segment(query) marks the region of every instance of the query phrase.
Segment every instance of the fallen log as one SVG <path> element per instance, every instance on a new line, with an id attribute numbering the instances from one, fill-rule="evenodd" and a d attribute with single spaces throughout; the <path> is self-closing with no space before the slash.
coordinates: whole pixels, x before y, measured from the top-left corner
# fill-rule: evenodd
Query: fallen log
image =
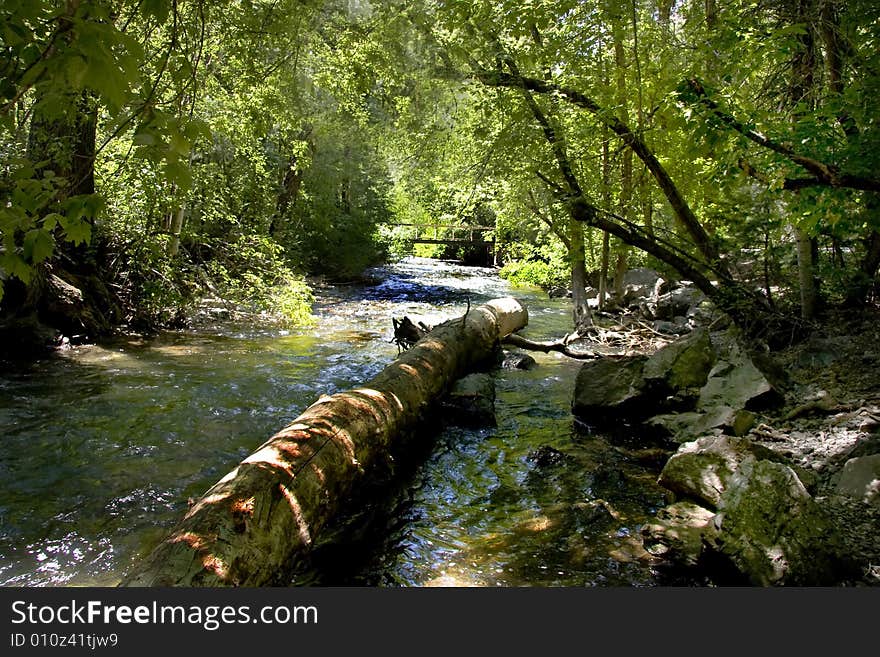
<path id="1" fill-rule="evenodd" d="M 350 500 L 358 482 L 380 467 L 393 446 L 402 444 L 430 406 L 452 383 L 490 357 L 500 339 L 528 324 L 527 310 L 515 299 L 503 297 L 469 310 L 463 317 L 440 324 L 371 380 L 356 389 L 320 398 L 291 423 L 268 440 L 205 493 L 164 540 L 126 575 L 120 586 L 247 586 L 290 585 L 289 574 L 306 556 L 324 526 Z"/>

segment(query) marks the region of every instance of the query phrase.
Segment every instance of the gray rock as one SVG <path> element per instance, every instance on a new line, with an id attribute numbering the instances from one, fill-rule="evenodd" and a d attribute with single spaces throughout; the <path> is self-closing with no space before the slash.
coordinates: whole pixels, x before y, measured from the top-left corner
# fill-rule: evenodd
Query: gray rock
<path id="1" fill-rule="evenodd" d="M 830 518 L 812 498 L 793 470 L 785 465 L 765 460 L 743 462 L 728 484 L 721 498 L 718 511 L 705 535 L 712 550 L 724 556 L 756 586 L 781 585 L 808 586 L 835 584 L 846 568 L 841 558 L 841 542 Z"/>
<path id="2" fill-rule="evenodd" d="M 623 360 L 602 359 L 585 363 L 580 370 L 576 379 L 572 407 L 572 413 L 590 423 L 610 422 L 624 416 L 643 418 L 653 410 L 645 395 L 645 384 L 642 372 L 646 359 L 641 356 Z"/>
<path id="3" fill-rule="evenodd" d="M 653 305 L 659 296 L 665 281 L 659 273 L 649 268 L 638 268 L 627 271 L 624 275 L 623 284 L 623 298 L 616 301 L 623 307 L 637 306 L 641 303 L 648 302 Z"/>
<path id="4" fill-rule="evenodd" d="M 689 333 L 692 329 L 683 318 L 676 317 L 674 321 L 655 320 L 652 325 L 653 330 L 664 335 L 683 335 Z"/>
<path id="5" fill-rule="evenodd" d="M 863 500 L 880 507 L 880 454 L 871 455 L 848 459 L 841 472 L 836 488 L 837 494 Z"/>
<path id="6" fill-rule="evenodd" d="M 781 401 L 781 395 L 754 363 L 745 350 L 731 334 L 712 337 L 717 346 L 717 359 L 704 386 L 700 391 L 697 409 L 725 406 L 737 409 L 760 410 L 767 408 Z"/>
<path id="7" fill-rule="evenodd" d="M 755 415 L 748 411 L 742 410 L 738 411 L 726 406 L 720 406 L 700 412 L 683 412 L 658 415 L 646 421 L 645 425 L 652 429 L 663 437 L 678 443 L 690 442 L 702 436 L 713 434 L 726 434 L 736 436 L 743 436 L 747 435 L 756 422 Z"/>
<path id="8" fill-rule="evenodd" d="M 648 419 L 644 424 L 654 432 L 658 433 L 662 437 L 679 443 L 690 442 L 711 429 L 701 427 L 702 420 L 705 414 L 691 411 L 674 413 L 660 414 Z"/>
<path id="9" fill-rule="evenodd" d="M 677 316 L 686 316 L 689 311 L 707 299 L 703 293 L 694 287 L 689 285 L 684 285 L 662 295 L 657 298 L 654 314 L 657 319 L 671 320 Z"/>

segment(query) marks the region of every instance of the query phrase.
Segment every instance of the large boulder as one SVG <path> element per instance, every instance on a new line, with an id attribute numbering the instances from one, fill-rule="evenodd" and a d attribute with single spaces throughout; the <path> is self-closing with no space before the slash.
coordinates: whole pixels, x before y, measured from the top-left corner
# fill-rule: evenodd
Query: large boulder
<path id="1" fill-rule="evenodd" d="M 706 296 L 699 290 L 688 283 L 678 287 L 658 297 L 654 308 L 654 318 L 660 320 L 673 320 L 678 316 L 687 317 L 689 312 L 706 300 Z"/>
<path id="2" fill-rule="evenodd" d="M 716 344 L 717 358 L 705 384 L 700 391 L 697 409 L 703 409 L 725 406 L 737 409 L 763 410 L 781 401 L 782 397 L 735 337 L 730 333 L 713 336 L 713 344 Z"/>
<path id="3" fill-rule="evenodd" d="M 625 416 L 643 418 L 651 412 L 651 403 L 646 403 L 645 390 L 645 383 L 642 373 L 646 360 L 643 356 L 626 359 L 601 359 L 585 363 L 579 371 L 576 379 L 572 407 L 572 412 L 586 422 L 598 424 L 611 422 Z"/>
<path id="4" fill-rule="evenodd" d="M 664 389 L 669 394 L 682 394 L 692 390 L 695 397 L 698 389 L 705 385 L 715 359 L 715 355 L 708 331 L 702 328 L 695 331 L 685 339 L 678 340 L 662 348 L 649 357 L 643 369 L 643 375 L 648 385 Z"/>
<path id="5" fill-rule="evenodd" d="M 782 458 L 773 451 L 746 438 L 718 435 L 720 436 L 706 436 L 681 445 L 676 453 L 668 460 L 659 477 L 658 484 L 683 497 L 691 499 L 711 509 L 717 509 L 724 493 L 743 464 L 747 462 L 753 463 L 760 459 L 778 461 Z"/>
<path id="6" fill-rule="evenodd" d="M 626 271 L 624 275 L 622 289 L 623 293 L 622 298 L 615 300 L 622 307 L 638 306 L 645 303 L 654 304 L 661 293 L 666 282 L 659 273 L 652 269 L 646 268 L 637 268 Z"/>
<path id="7" fill-rule="evenodd" d="M 756 586 L 782 585 L 809 586 L 834 584 L 847 574 L 848 569 L 841 557 L 842 549 L 840 539 L 830 518 L 810 495 L 793 470 L 786 465 L 765 460 L 744 461 L 728 482 L 720 501 L 717 513 L 707 529 L 706 538 L 712 550 L 726 558 Z"/>

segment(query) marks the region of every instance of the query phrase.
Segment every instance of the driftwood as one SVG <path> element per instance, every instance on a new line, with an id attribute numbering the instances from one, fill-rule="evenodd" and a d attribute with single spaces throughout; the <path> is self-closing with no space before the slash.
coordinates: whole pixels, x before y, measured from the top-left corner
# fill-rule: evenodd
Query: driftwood
<path id="1" fill-rule="evenodd" d="M 147 557 L 135 564 L 121 584 L 125 586 L 243 586 L 290 585 L 290 573 L 307 558 L 311 546 L 328 522 L 351 500 L 359 482 L 386 463 L 391 449 L 417 434 L 411 431 L 429 408 L 453 382 L 490 357 L 500 339 L 528 324 L 527 310 L 513 298 L 503 298 L 469 310 L 464 317 L 441 324 L 372 379 L 356 389 L 320 398 L 284 429 L 278 432 L 197 500 L 174 529 Z"/>
<path id="2" fill-rule="evenodd" d="M 417 325 L 405 315 L 402 320 L 392 318 L 394 334 L 391 341 L 397 345 L 399 354 L 415 345 L 415 343 L 429 333 L 433 329 L 420 321 Z"/>
<path id="3" fill-rule="evenodd" d="M 538 342 L 527 339 L 515 334 L 512 334 L 504 338 L 503 343 L 528 350 L 536 351 L 547 353 L 553 351 L 561 353 L 571 358 L 576 359 L 586 360 L 604 357 L 604 355 L 593 351 L 577 351 L 570 349 L 565 339 L 551 342 Z"/>

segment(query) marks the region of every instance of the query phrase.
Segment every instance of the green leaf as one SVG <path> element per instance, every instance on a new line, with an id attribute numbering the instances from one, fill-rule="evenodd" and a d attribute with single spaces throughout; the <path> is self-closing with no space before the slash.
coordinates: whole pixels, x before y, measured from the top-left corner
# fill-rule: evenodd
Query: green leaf
<path id="1" fill-rule="evenodd" d="M 91 226 L 89 222 L 81 218 L 82 210 L 81 208 L 78 216 L 62 216 L 59 222 L 64 230 L 65 234 L 65 239 L 72 242 L 76 245 L 89 242 L 91 235 Z"/>
<path id="2" fill-rule="evenodd" d="M 53 237 L 48 231 L 41 229 L 34 229 L 26 232 L 23 245 L 23 251 L 25 258 L 34 264 L 38 264 L 50 257 L 54 249 L 55 243 Z"/>
<path id="3" fill-rule="evenodd" d="M 188 155 L 191 149 L 192 144 L 190 142 L 184 135 L 177 131 L 172 131 L 169 146 L 170 151 L 179 155 Z"/>
<path id="4" fill-rule="evenodd" d="M 212 137 L 212 132 L 207 122 L 201 119 L 193 118 L 186 123 L 183 130 L 184 135 L 193 143 L 201 137 L 209 141 Z"/>
<path id="5" fill-rule="evenodd" d="M 170 161 L 165 164 L 165 174 L 172 182 L 176 183 L 181 190 L 186 191 L 190 189 L 192 185 L 192 176 L 188 166 L 179 162 Z"/>
<path id="6" fill-rule="evenodd" d="M 51 231 L 58 225 L 63 217 L 57 213 L 50 213 L 44 217 L 43 222 L 43 226 L 44 230 Z"/>
<path id="7" fill-rule="evenodd" d="M 84 84 L 88 68 L 88 64 L 82 56 L 77 54 L 73 54 L 64 58 L 62 66 L 64 71 L 64 75 L 66 80 L 70 86 L 76 89 L 81 89 Z"/>
<path id="8" fill-rule="evenodd" d="M 0 254 L 0 265 L 10 276 L 14 276 L 18 278 L 27 285 L 31 281 L 32 269 L 21 257 L 14 253 L 6 252 Z"/>
<path id="9" fill-rule="evenodd" d="M 169 0 L 143 0 L 140 7 L 141 13 L 145 18 L 154 17 L 160 24 L 166 22 L 170 13 L 171 5 Z"/>

